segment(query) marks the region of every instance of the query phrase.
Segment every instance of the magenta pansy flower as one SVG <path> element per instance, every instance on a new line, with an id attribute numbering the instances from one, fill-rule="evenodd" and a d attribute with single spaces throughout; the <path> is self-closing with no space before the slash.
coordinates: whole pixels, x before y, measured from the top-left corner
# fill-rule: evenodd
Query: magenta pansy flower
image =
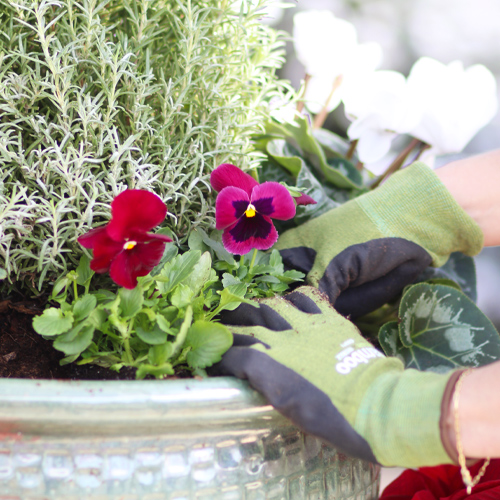
<path id="1" fill-rule="evenodd" d="M 232 164 L 222 164 L 211 173 L 211 185 L 219 193 L 216 202 L 216 229 L 223 230 L 222 240 L 225 248 L 232 253 L 242 255 L 247 253 L 253 249 L 267 250 L 278 240 L 278 234 L 271 219 L 286 220 L 294 217 L 296 209 L 294 200 L 287 188 L 276 182 L 265 182 L 261 184 Z"/>
<path id="2" fill-rule="evenodd" d="M 116 196 L 111 204 L 111 220 L 106 226 L 94 229 L 79 237 L 78 241 L 82 246 L 93 250 L 93 258 L 90 264 L 91 269 L 97 273 L 109 272 L 114 282 L 127 289 L 133 289 L 137 284 L 137 277 L 147 275 L 160 261 L 163 255 L 166 241 L 171 243 L 172 239 L 164 235 L 147 232 L 162 222 L 166 216 L 167 208 L 161 199 L 153 193 L 143 190 L 137 190 L 129 189 Z"/>

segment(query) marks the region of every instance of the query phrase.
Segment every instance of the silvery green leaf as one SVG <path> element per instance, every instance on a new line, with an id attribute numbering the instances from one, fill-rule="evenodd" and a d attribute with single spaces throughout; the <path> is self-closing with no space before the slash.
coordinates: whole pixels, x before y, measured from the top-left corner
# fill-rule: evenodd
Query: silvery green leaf
<path id="1" fill-rule="evenodd" d="M 429 267 L 417 278 L 416 283 L 440 278 L 452 280 L 457 283 L 465 294 L 473 301 L 477 303 L 477 283 L 475 265 L 474 259 L 460 252 L 453 252 L 447 262 L 441 268 Z"/>
<path id="2" fill-rule="evenodd" d="M 500 336 L 491 322 L 466 295 L 454 288 L 442 285 L 433 285 L 422 283 L 410 287 L 401 299 L 399 314 L 398 336 L 395 336 L 395 321 L 384 325 L 379 334 L 380 343 L 388 355 L 395 355 L 404 361 L 407 368 L 415 368 L 426 371 L 445 372 L 451 369 L 463 366 L 482 366 L 500 359 Z"/>

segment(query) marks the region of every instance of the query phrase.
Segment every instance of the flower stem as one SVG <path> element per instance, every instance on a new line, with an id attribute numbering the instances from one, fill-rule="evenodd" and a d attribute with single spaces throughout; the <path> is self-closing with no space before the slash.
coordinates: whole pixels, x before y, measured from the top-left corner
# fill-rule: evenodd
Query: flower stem
<path id="1" fill-rule="evenodd" d="M 303 111 L 305 104 L 305 98 L 308 84 L 312 76 L 306 73 L 304 80 L 304 84 L 302 93 L 301 94 L 300 99 L 298 100 L 296 108 L 297 112 L 301 113 Z"/>
<path id="2" fill-rule="evenodd" d="M 319 114 L 317 114 L 314 120 L 313 125 L 313 129 L 321 128 L 325 121 L 328 114 L 328 109 L 327 109 L 333 95 L 342 83 L 343 77 L 342 75 L 338 75 L 335 79 L 333 83 L 332 89 L 322 109 Z"/>
<path id="3" fill-rule="evenodd" d="M 171 358 L 174 359 L 180 351 L 186 339 L 189 328 L 191 325 L 193 317 L 193 310 L 191 304 L 186 308 L 186 312 L 184 320 L 177 335 L 175 340 L 172 345 L 173 351 Z"/>
<path id="4" fill-rule="evenodd" d="M 385 172 L 377 178 L 375 182 L 371 185 L 371 189 L 374 189 L 380 185 L 384 179 L 392 174 L 398 170 L 402 167 L 406 159 L 413 149 L 418 146 L 422 142 L 418 139 L 414 138 L 408 145 L 405 149 L 400 152 L 399 154 L 389 166 Z"/>
<path id="5" fill-rule="evenodd" d="M 254 266 L 257 254 L 257 249 L 254 249 L 252 257 L 249 268 L 249 274 L 250 274 L 253 267 Z"/>
<path id="6" fill-rule="evenodd" d="M 130 335 L 132 331 L 134 326 L 135 318 L 132 318 L 129 327 L 125 336 L 123 336 L 123 342 L 125 350 L 127 362 L 133 365 L 134 361 L 134 360 L 132 352 L 130 345 Z"/>
<path id="7" fill-rule="evenodd" d="M 74 297 L 75 302 L 78 298 L 77 284 L 76 280 L 73 280 L 73 285 Z"/>
<path id="8" fill-rule="evenodd" d="M 358 139 L 354 139 L 356 140 L 351 141 L 350 146 L 345 156 L 345 157 L 347 160 L 351 160 L 357 147 L 358 141 Z"/>

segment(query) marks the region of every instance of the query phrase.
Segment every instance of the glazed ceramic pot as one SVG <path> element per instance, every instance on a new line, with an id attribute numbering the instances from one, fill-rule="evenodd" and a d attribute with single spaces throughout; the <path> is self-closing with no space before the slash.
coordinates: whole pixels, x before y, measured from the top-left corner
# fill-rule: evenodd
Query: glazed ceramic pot
<path id="1" fill-rule="evenodd" d="M 311 436 L 305 435 L 279 414 L 243 381 L 222 377 L 202 380 L 77 382 L 10 379 L 0 380 L 0 500 L 261 500 L 268 499 L 375 500 L 378 496 L 380 469 L 372 464 L 348 457 Z"/>

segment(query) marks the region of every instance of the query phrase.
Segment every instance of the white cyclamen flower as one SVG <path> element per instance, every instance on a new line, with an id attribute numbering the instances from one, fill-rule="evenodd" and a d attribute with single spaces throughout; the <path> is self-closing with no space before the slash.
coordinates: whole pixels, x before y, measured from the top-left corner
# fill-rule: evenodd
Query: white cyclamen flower
<path id="1" fill-rule="evenodd" d="M 415 98 L 421 103 L 423 116 L 421 120 L 417 126 L 409 132 L 413 136 L 431 145 L 434 154 L 443 154 L 460 152 L 480 129 L 486 125 L 497 113 L 498 103 L 496 83 L 494 76 L 485 66 L 478 64 L 465 69 L 459 60 L 446 65 L 428 57 L 423 57 L 416 62 L 412 68 L 408 79 L 408 83 Z"/>
<path id="2" fill-rule="evenodd" d="M 330 11 L 320 11 L 312 10 L 299 13 L 294 16 L 294 27 L 293 31 L 295 52 L 299 61 L 305 66 L 305 72 L 311 76 L 307 89 L 306 99 L 310 110 L 315 113 L 319 112 L 326 102 L 335 84 L 337 88 L 328 105 L 328 112 L 339 106 L 341 96 L 341 87 L 345 85 L 348 80 L 353 79 L 372 71 L 379 66 L 382 58 L 381 46 L 373 42 L 364 44 L 358 44 L 356 30 L 352 24 L 344 20 L 336 18 Z"/>
<path id="3" fill-rule="evenodd" d="M 364 163 L 373 163 L 384 157 L 390 150 L 393 138 L 398 134 L 406 133 L 413 129 L 421 120 L 421 109 L 420 105 L 411 92 L 404 75 L 398 72 L 381 70 L 373 72 L 358 80 L 351 82 L 344 90 L 342 97 L 347 117 L 354 121 L 348 129 L 347 134 L 351 140 L 358 140 L 357 151 L 359 159 Z"/>

